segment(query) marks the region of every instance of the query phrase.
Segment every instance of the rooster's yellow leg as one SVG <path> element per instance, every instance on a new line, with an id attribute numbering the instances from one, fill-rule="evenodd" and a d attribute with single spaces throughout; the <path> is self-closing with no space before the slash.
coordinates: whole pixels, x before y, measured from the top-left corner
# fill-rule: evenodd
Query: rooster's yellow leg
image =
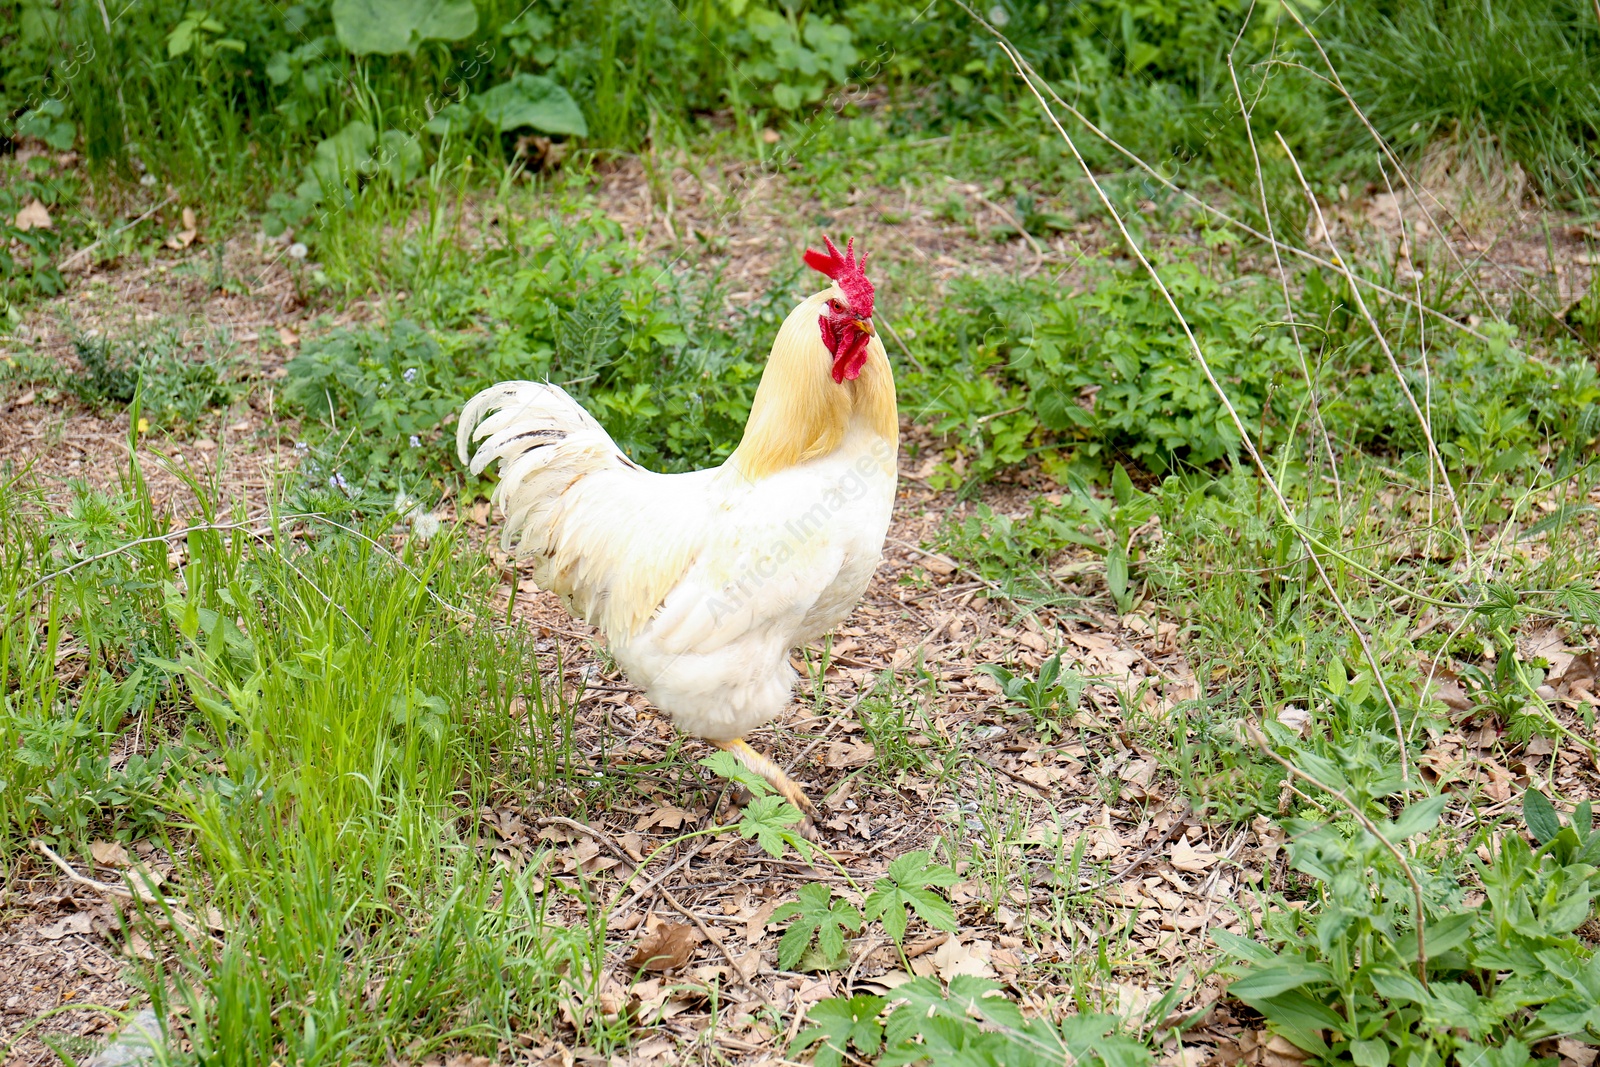
<path id="1" fill-rule="evenodd" d="M 815 807 L 799 786 L 773 761 L 755 750 L 742 739 L 736 739 L 729 741 L 710 741 L 716 747 L 733 755 L 746 767 L 770 783 L 779 794 L 808 816 L 815 813 Z"/>

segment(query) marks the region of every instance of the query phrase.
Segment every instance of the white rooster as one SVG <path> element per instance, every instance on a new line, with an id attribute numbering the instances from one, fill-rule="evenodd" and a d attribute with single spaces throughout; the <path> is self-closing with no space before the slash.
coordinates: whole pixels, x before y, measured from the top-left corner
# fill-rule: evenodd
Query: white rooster
<path id="1" fill-rule="evenodd" d="M 534 382 L 505 382 L 486 389 L 469 401 L 459 418 L 458 450 L 464 463 L 472 440 L 482 441 L 470 464 L 475 475 L 496 459 L 501 465 L 493 499 L 504 511 L 503 545 L 533 562 L 536 584 L 559 594 L 569 610 L 603 631 L 620 666 L 681 729 L 733 754 L 807 814 L 814 806 L 782 769 L 742 740 L 787 706 L 796 677 L 789 650 L 817 639 L 838 625 L 858 602 L 878 564 L 896 490 L 898 423 L 892 370 L 872 324 L 874 289 L 848 242 L 844 255 L 825 237 L 826 253 L 807 250 L 804 261 L 834 283 L 794 308 L 778 331 L 741 442 L 727 461 L 717 468 L 670 475 L 644 470 L 625 456 L 597 421 L 558 386 Z"/>

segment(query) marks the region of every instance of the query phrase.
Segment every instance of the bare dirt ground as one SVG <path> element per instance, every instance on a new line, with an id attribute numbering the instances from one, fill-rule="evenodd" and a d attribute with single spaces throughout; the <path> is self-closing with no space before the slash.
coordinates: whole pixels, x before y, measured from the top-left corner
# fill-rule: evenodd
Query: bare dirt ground
<path id="1" fill-rule="evenodd" d="M 779 971 L 771 912 L 805 882 L 845 883 L 833 866 L 774 859 L 735 835 L 698 839 L 658 857 L 626 897 L 615 887 L 661 843 L 724 814 L 692 762 L 653 772 L 682 745 L 689 760 L 704 755 L 605 663 L 598 636 L 524 581 L 514 596 L 517 624 L 538 628 L 549 671 L 559 653 L 565 690 L 579 700 L 577 750 L 591 779 L 623 782 L 529 797 L 510 784 L 477 815 L 483 847 L 513 866 L 543 862 L 547 879 L 587 879 L 613 907 L 604 996 L 571 1012 L 631 1013 L 643 1030 L 626 1064 L 682 1062 L 714 1052 L 734 1062 L 780 1062 L 809 1005 L 836 993 L 889 990 L 913 974 L 992 976 L 1009 985 L 1031 1011 L 1057 1010 L 1077 960 L 1115 932 L 1116 980 L 1093 993 L 1114 1009 L 1137 1016 L 1187 964 L 1205 964 L 1205 928 L 1243 929 L 1260 912 L 1259 891 L 1285 885 L 1283 838 L 1265 819 L 1250 827 L 1209 825 L 1190 809 L 1163 768 L 1156 723 L 1202 688 L 1184 655 L 1181 623 L 1152 603 L 1122 618 L 1106 612 L 1092 581 L 1069 589 L 1071 608 L 1018 611 L 979 578 L 927 547 L 947 514 L 966 505 L 927 488 L 923 465 L 907 466 L 883 565 L 862 604 L 832 641 L 826 673 L 801 687 L 795 709 L 752 742 L 792 769 L 820 805 L 820 843 L 864 886 L 894 857 L 944 836 L 966 854 L 950 893 L 962 930 L 911 941 L 905 961 L 879 938 L 855 942 L 845 971 Z M 71 330 L 123 331 L 156 319 L 184 321 L 196 344 L 219 329 L 228 330 L 257 386 L 201 437 L 142 436 L 139 455 L 156 497 L 181 517 L 190 503 L 186 475 L 215 478 L 256 508 L 293 460 L 293 427 L 277 419 L 273 385 L 299 338 L 332 324 L 301 301 L 281 245 L 246 237 L 225 242 L 225 263 L 247 286 L 232 293 L 204 282 L 196 250 L 150 266 L 96 268 L 63 297 L 33 309 L 23 334 L 34 351 L 72 364 Z M 0 1042 L 41 1023 L 11 1054 L 16 1065 L 55 1062 L 40 1033 L 79 1055 L 118 1023 L 95 1005 L 121 1010 L 141 1002 L 131 976 L 145 947 L 118 920 L 123 902 L 36 856 L 14 856 L 0 892 Z M 778 191 L 736 196 L 684 168 L 671 169 L 665 206 L 640 167 L 626 164 L 600 179 L 598 202 L 650 246 L 674 255 L 703 236 L 725 239 L 717 253 L 751 294 L 762 289 L 784 235 L 798 231 L 793 203 Z M 112 486 L 128 467 L 127 418 L 86 413 L 65 398 L 5 385 L 0 393 L 0 466 L 29 467 L 60 503 L 73 479 Z M 907 192 L 893 224 L 870 199 L 831 212 L 830 228 L 898 251 L 939 278 L 976 270 L 1066 270 L 1094 235 L 1059 235 L 1042 248 L 1024 241 L 976 242 Z M 1531 780 L 1551 780 L 1567 797 L 1600 797 L 1600 773 L 1585 755 L 1541 741 L 1515 746 L 1493 729 L 1466 728 L 1434 740 L 1422 764 L 1470 805 L 1506 808 Z M 976 665 L 999 662 L 1031 668 L 1059 648 L 1066 662 L 1095 679 L 1066 735 L 1044 742 Z M 1167 1062 L 1289 1066 L 1300 1055 L 1218 1001 L 1217 982 L 1189 989 L 1177 1011 L 1212 1010 Z M 1594 702 L 1596 651 L 1565 648 L 1547 634 L 1553 696 L 1565 718 Z M 895 673 L 893 703 L 904 715 L 893 763 L 879 760 L 861 712 L 885 670 Z M 553 1064 L 605 1062 L 589 1049 L 563 1049 L 535 1036 L 501 1050 L 501 1060 Z M 1000 511 L 1021 515 L 1040 485 L 991 486 L 982 499 Z M 112 882 L 132 863 L 160 870 L 163 855 L 108 855 L 83 877 Z M 1088 863 L 1072 885 L 1059 861 L 1082 840 Z M 630 958 L 667 949 L 669 967 L 635 974 Z M 491 538 L 495 518 L 481 505 L 460 518 Z M 342 321 L 377 314 L 376 301 L 342 311 Z M 1565 235 L 1569 257 L 1583 238 Z"/>

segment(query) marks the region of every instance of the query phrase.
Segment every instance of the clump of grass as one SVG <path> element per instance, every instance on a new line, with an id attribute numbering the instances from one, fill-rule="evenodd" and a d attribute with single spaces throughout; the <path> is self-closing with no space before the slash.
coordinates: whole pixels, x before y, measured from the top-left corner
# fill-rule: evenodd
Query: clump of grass
<path id="1" fill-rule="evenodd" d="M 519 875 L 498 868 L 463 827 L 502 775 L 530 789 L 564 772 L 565 712 L 522 681 L 535 653 L 517 636 L 500 634 L 484 602 L 493 577 L 481 557 L 444 536 L 390 550 L 375 539 L 385 528 L 279 514 L 203 523 L 176 537 L 136 484 L 129 491 L 80 491 L 70 511 L 55 519 L 35 492 L 12 480 L 0 487 L 0 583 L 7 606 L 0 643 L 0 849 L 10 855 L 39 835 L 70 853 L 99 838 L 156 841 L 180 864 L 163 891 L 219 930 L 217 938 L 168 938 L 169 920 L 157 906 L 132 926 L 157 949 L 143 982 L 156 1008 L 183 1007 L 181 1034 L 204 1057 L 380 1058 L 388 1048 L 426 1049 L 445 1042 L 490 1051 L 513 1034 L 555 1027 L 565 1002 L 583 1003 L 600 969 L 604 925 L 567 927 L 552 921 L 536 864 Z M 139 756 L 112 764 L 107 757 L 136 733 L 143 739 Z M 582 1039 L 602 1048 L 614 1038 L 597 1021 Z M 58 671 L 63 654 L 84 659 L 85 671 Z M 513 695 L 532 692 L 519 718 L 509 713 Z"/>
<path id="2" fill-rule="evenodd" d="M 1316 27 L 1350 92 L 1388 140 L 1416 159 L 1439 138 L 1461 143 L 1474 142 L 1523 168 L 1541 193 L 1552 201 L 1589 206 L 1600 193 L 1594 148 L 1600 135 L 1600 97 L 1592 74 L 1600 55 L 1600 29 L 1593 6 L 1583 0 L 1534 0 L 1513 5 L 1493 2 L 1476 4 L 1341 5 Z M 1366 135 L 1353 123 L 1348 133 L 1358 144 Z"/>

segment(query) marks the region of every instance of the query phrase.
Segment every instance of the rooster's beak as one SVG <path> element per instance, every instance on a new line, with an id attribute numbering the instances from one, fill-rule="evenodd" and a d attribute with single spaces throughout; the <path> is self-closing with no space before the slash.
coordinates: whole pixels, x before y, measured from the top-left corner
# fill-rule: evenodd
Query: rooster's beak
<path id="1" fill-rule="evenodd" d="M 853 323 L 861 332 L 870 337 L 875 335 L 875 329 L 870 319 L 854 319 Z"/>

